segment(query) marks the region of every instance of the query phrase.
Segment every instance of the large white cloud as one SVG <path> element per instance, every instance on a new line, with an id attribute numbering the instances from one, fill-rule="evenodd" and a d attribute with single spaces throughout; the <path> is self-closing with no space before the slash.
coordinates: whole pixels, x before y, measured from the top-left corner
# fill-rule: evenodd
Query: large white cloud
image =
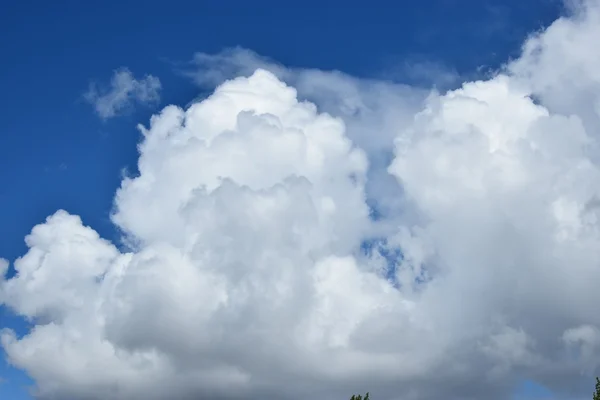
<path id="1" fill-rule="evenodd" d="M 600 33 L 598 1 L 590 1 L 526 42 L 523 55 L 490 80 L 467 83 L 445 94 L 319 71 L 286 69 L 241 51 L 199 59 L 211 69 L 210 81 L 243 74 L 218 86 L 212 95 L 183 109 L 169 105 L 142 130 L 138 176 L 125 179 L 116 195 L 113 219 L 129 248 L 121 250 L 64 210 L 52 215 L 26 238 L 30 251 L 13 264 L 19 274 L 0 283 L 0 301 L 35 322 L 35 328 L 22 339 L 5 330 L 1 340 L 10 361 L 34 377 L 40 399 L 278 398 L 344 398 L 357 391 L 369 390 L 379 399 L 504 399 L 520 379 L 536 379 L 562 396 L 578 397 L 578 380 L 598 372 L 600 365 L 600 293 L 595 287 L 600 278 L 600 172 L 598 160 L 600 61 L 594 46 Z"/>

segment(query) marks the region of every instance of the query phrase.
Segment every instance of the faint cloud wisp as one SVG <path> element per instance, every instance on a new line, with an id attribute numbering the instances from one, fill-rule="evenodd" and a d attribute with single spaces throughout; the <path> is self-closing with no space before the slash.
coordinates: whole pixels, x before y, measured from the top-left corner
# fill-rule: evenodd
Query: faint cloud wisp
<path id="1" fill-rule="evenodd" d="M 160 99 L 161 83 L 159 79 L 151 75 L 147 75 L 141 79 L 136 79 L 130 70 L 126 68 L 121 68 L 114 71 L 109 88 L 102 88 L 92 81 L 88 90 L 84 95 L 85 100 L 93 106 L 96 112 L 101 119 L 105 120 L 122 115 L 130 110 L 134 104 L 154 105 L 158 103 Z"/>

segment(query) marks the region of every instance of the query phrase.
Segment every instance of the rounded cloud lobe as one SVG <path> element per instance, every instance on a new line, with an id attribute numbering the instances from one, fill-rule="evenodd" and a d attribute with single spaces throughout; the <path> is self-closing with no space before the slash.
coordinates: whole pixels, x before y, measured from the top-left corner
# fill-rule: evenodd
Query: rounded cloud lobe
<path id="1" fill-rule="evenodd" d="M 29 253 L 14 262 L 17 276 L 0 281 L 0 302 L 35 322 L 32 331 L 20 338 L 6 329 L 1 341 L 11 363 L 27 371 L 35 380 L 39 399 L 298 398 L 309 396 L 344 399 L 354 392 L 369 390 L 380 399 L 505 398 L 520 379 L 535 379 L 559 393 L 571 391 L 581 375 L 593 375 L 600 367 L 600 296 L 595 284 L 600 278 L 600 179 L 597 119 L 600 59 L 592 54 L 600 31 L 598 2 L 588 2 L 572 17 L 562 19 L 526 42 L 522 56 L 488 81 L 469 82 L 446 94 L 415 92 L 412 105 L 397 109 L 407 89 L 382 82 L 363 82 L 336 73 L 284 71 L 296 90 L 265 69 L 224 82 L 207 98 L 184 109 L 169 105 L 142 130 L 138 176 L 124 179 L 116 195 L 113 221 L 123 234 L 127 251 L 105 240 L 76 216 L 60 210 L 26 236 Z M 392 162 L 381 162 L 386 152 L 393 153 Z M 374 218 L 374 206 L 386 208 Z M 316 104 L 299 99 L 313 96 Z"/>

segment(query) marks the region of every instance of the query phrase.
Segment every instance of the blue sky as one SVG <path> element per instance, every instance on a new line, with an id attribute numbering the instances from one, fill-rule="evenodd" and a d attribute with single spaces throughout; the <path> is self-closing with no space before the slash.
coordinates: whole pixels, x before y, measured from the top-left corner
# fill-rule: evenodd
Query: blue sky
<path id="1" fill-rule="evenodd" d="M 120 182 L 122 169 L 135 170 L 139 134 L 135 127 L 138 122 L 145 123 L 154 112 L 168 104 L 184 105 L 197 96 L 198 90 L 187 77 L 177 72 L 177 66 L 190 60 L 195 52 L 215 53 L 233 46 L 248 48 L 288 66 L 328 70 L 336 69 L 357 77 L 382 77 L 410 84 L 416 79 L 407 72 L 405 65 L 435 64 L 442 71 L 450 71 L 464 77 L 475 77 L 516 56 L 525 37 L 556 19 L 563 6 L 556 0 L 441 0 L 357 3 L 336 1 L 306 1 L 293 4 L 279 1 L 242 2 L 154 1 L 64 2 L 29 1 L 7 2 L 0 14 L 0 51 L 3 61 L 0 65 L 0 150 L 0 255 L 11 261 L 27 252 L 23 239 L 33 227 L 59 208 L 78 215 L 105 238 L 114 239 L 118 237 L 109 219 L 114 193 Z M 126 66 L 137 78 L 149 74 L 160 78 L 162 86 L 160 103 L 149 106 L 139 105 L 123 117 L 101 120 L 83 97 L 91 82 L 107 83 L 115 69 Z M 0 385 L 0 399 L 29 399 L 23 386 L 30 382 L 26 376 L 2 362 L 0 366 L 0 375 L 7 380 Z M 527 381 L 515 395 L 520 399 L 547 398 L 548 392 Z M 0 326 L 26 332 L 26 323 L 0 307 Z"/>

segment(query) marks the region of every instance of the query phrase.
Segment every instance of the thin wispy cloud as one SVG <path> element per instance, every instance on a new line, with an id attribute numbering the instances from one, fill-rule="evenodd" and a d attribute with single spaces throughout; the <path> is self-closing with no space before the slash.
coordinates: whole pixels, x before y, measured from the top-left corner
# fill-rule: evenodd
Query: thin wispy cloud
<path id="1" fill-rule="evenodd" d="M 120 68 L 114 72 L 108 87 L 104 87 L 100 86 L 96 83 L 91 83 L 89 89 L 84 95 L 85 100 L 93 106 L 99 117 L 105 120 L 124 114 L 131 110 L 134 106 L 139 104 L 146 105 L 154 105 L 158 103 L 160 99 L 161 83 L 159 79 L 151 75 L 147 75 L 140 79 L 136 79 L 130 70 L 126 68 Z"/>

